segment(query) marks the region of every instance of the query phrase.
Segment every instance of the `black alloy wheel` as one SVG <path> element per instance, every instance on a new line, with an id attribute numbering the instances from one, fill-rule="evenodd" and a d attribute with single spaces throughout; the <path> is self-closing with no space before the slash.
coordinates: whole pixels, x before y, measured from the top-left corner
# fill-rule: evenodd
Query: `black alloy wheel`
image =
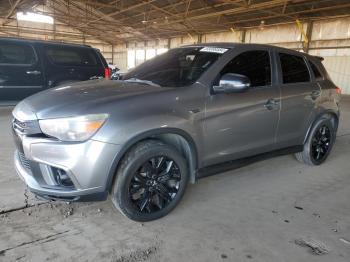
<path id="1" fill-rule="evenodd" d="M 187 160 L 176 147 L 170 145 L 158 140 L 146 140 L 137 144 L 129 150 L 122 160 L 116 174 L 116 178 L 113 183 L 111 194 L 111 198 L 114 205 L 120 212 L 132 220 L 145 222 L 161 218 L 169 213 L 177 206 L 185 192 L 190 177 Z"/>
<path id="2" fill-rule="evenodd" d="M 141 213 L 152 213 L 163 209 L 168 206 L 178 193 L 181 177 L 180 171 L 174 160 L 166 156 L 161 155 L 151 158 L 141 165 L 132 178 L 129 185 L 129 192 L 130 200 Z"/>
<path id="3" fill-rule="evenodd" d="M 299 152 L 295 154 L 297 160 L 311 166 L 320 165 L 326 160 L 330 153 L 334 144 L 336 138 L 337 126 L 337 120 L 332 116 L 327 114 L 316 120 L 310 130 L 310 133 L 307 138 L 303 146 L 303 151 Z"/>
<path id="4" fill-rule="evenodd" d="M 327 154 L 330 148 L 331 138 L 331 132 L 329 128 L 325 125 L 323 125 L 316 131 L 312 139 L 312 143 L 311 147 L 312 155 L 313 159 L 317 162 L 322 162 L 325 157 Z"/>

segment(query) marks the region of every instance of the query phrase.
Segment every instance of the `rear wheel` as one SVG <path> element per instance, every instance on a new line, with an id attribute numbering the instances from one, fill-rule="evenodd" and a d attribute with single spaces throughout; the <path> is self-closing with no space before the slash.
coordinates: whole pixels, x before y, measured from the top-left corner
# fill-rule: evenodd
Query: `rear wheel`
<path id="1" fill-rule="evenodd" d="M 305 163 L 309 165 L 319 165 L 324 162 L 327 158 L 332 148 L 335 141 L 336 135 L 336 128 L 334 124 L 334 119 L 327 117 L 322 117 L 315 123 L 304 146 L 303 151 L 296 154 L 296 158 L 301 162 Z"/>
<path id="2" fill-rule="evenodd" d="M 114 204 L 124 215 L 133 220 L 138 221 L 149 221 L 157 219 L 166 215 L 179 203 L 185 191 L 188 181 L 188 170 L 186 161 L 180 153 L 173 147 L 156 140 L 148 140 L 150 141 L 141 142 L 129 151 L 122 161 L 117 173 L 116 179 L 113 185 L 112 194 L 112 200 Z"/>

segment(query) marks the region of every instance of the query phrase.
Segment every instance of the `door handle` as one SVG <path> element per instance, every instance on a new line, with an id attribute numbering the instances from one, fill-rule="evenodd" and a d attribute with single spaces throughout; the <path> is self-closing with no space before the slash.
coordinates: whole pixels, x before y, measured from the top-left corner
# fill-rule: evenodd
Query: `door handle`
<path id="1" fill-rule="evenodd" d="M 264 107 L 269 110 L 271 110 L 275 109 L 279 106 L 280 102 L 274 99 L 270 99 L 265 103 Z"/>
<path id="2" fill-rule="evenodd" d="M 35 75 L 39 75 L 42 73 L 39 71 L 35 70 L 33 71 L 26 71 L 26 74 Z"/>
<path id="3" fill-rule="evenodd" d="M 318 98 L 321 94 L 321 91 L 319 90 L 314 90 L 316 91 L 312 91 L 311 94 L 311 98 L 314 100 Z"/>

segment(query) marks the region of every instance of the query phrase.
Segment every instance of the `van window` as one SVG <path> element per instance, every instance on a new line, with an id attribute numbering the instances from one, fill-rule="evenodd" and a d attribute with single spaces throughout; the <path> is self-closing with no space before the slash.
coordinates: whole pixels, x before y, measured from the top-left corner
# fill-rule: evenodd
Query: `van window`
<path id="1" fill-rule="evenodd" d="M 97 63 L 97 61 L 93 51 L 89 49 L 85 48 L 68 47 L 48 46 L 44 49 L 46 49 L 46 54 L 52 63 L 59 65 L 68 66 L 95 66 Z"/>
<path id="2" fill-rule="evenodd" d="M 26 65 L 34 64 L 36 61 L 36 56 L 32 47 L 28 45 L 19 43 L 0 43 L 0 64 Z"/>
<path id="3" fill-rule="evenodd" d="M 323 77 L 316 65 L 311 61 L 309 59 L 309 63 L 313 72 L 314 76 L 316 80 L 323 79 Z"/>
<path id="4" fill-rule="evenodd" d="M 308 69 L 304 60 L 302 57 L 283 53 L 279 53 L 282 71 L 283 81 L 284 84 L 292 83 L 309 82 L 310 80 L 310 75 Z"/>
<path id="5" fill-rule="evenodd" d="M 240 74 L 245 76 L 249 78 L 251 83 L 251 87 L 267 86 L 271 85 L 271 69 L 269 53 L 266 51 L 248 51 L 240 54 L 234 58 L 224 67 L 220 73 L 220 77 L 221 76 L 228 73 Z"/>

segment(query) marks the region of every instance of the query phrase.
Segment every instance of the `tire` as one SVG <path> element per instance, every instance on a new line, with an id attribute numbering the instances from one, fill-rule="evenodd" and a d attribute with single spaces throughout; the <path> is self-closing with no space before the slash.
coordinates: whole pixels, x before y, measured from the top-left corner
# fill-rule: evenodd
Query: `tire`
<path id="1" fill-rule="evenodd" d="M 315 122 L 312 128 L 305 144 L 304 143 L 303 151 L 295 154 L 297 160 L 308 165 L 314 166 L 322 164 L 327 158 L 330 153 L 336 138 L 336 128 L 334 118 L 330 116 L 323 116 Z"/>
<path id="2" fill-rule="evenodd" d="M 127 217 L 133 220 L 142 222 L 156 220 L 166 215 L 177 206 L 183 196 L 189 180 L 189 175 L 187 162 L 181 154 L 173 147 L 157 140 L 149 140 L 139 143 L 128 152 L 123 159 L 117 171 L 116 177 L 112 189 L 111 196 L 114 206 L 123 214 Z"/>

